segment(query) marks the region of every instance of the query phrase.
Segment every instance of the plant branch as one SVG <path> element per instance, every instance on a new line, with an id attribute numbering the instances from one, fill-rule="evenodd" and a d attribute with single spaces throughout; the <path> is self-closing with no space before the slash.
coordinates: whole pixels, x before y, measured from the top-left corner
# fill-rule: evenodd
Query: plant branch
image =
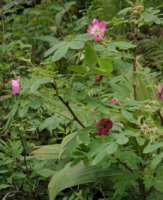
<path id="1" fill-rule="evenodd" d="M 65 106 L 69 111 L 73 117 L 76 122 L 82 127 L 84 128 L 85 127 L 83 123 L 81 122 L 72 109 L 69 104 L 69 102 L 65 101 L 58 93 L 58 91 L 56 85 L 53 83 L 51 83 L 51 84 L 53 88 L 56 92 L 56 94 L 59 99 Z"/>
<path id="2" fill-rule="evenodd" d="M 136 69 L 137 71 L 136 67 L 137 69 L 136 59 L 136 55 L 137 55 L 136 51 L 136 47 L 134 48 L 133 57 L 133 94 L 134 100 L 137 100 L 137 96 L 136 85 Z M 134 43 L 136 43 L 137 39 L 137 35 L 135 35 L 134 38 Z"/>
<path id="3" fill-rule="evenodd" d="M 143 200 L 146 200 L 147 196 L 145 188 L 145 186 L 142 180 L 140 180 L 138 181 L 141 197 L 142 195 Z"/>
<path id="4" fill-rule="evenodd" d="M 117 161 L 129 171 L 132 173 L 133 173 L 133 171 L 127 164 L 122 162 L 121 160 L 117 158 Z"/>
<path id="5" fill-rule="evenodd" d="M 160 119 L 160 125 L 163 126 L 163 117 L 159 109 L 157 112 Z"/>

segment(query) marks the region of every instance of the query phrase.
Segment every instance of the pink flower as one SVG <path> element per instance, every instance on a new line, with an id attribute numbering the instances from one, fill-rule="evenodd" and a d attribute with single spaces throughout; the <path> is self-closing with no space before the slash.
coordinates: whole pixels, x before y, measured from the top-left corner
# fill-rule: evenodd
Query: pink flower
<path id="1" fill-rule="evenodd" d="M 103 39 L 105 34 L 106 29 L 106 25 L 107 25 L 105 21 L 101 21 L 101 23 L 98 19 L 94 18 L 92 22 L 92 25 L 89 26 L 87 30 L 88 33 L 92 35 L 93 35 L 95 41 L 99 41 Z"/>
<path id="2" fill-rule="evenodd" d="M 97 75 L 96 76 L 96 81 L 101 81 L 103 79 L 103 75 L 99 74 Z"/>
<path id="3" fill-rule="evenodd" d="M 96 124 L 96 128 L 98 131 L 100 135 L 107 135 L 112 128 L 113 124 L 113 122 L 109 119 L 107 118 L 103 118 L 99 120 Z"/>
<path id="4" fill-rule="evenodd" d="M 118 104 L 119 102 L 120 101 L 116 98 L 111 98 L 108 103 L 114 105 Z"/>
<path id="5" fill-rule="evenodd" d="M 163 83 L 161 83 L 161 84 L 157 86 L 157 90 L 156 95 L 159 100 L 163 100 Z"/>
<path id="6" fill-rule="evenodd" d="M 12 94 L 15 95 L 19 93 L 20 89 L 20 84 L 19 83 L 20 79 L 18 76 L 17 79 L 14 80 L 14 79 L 10 81 L 10 82 L 12 89 Z"/>

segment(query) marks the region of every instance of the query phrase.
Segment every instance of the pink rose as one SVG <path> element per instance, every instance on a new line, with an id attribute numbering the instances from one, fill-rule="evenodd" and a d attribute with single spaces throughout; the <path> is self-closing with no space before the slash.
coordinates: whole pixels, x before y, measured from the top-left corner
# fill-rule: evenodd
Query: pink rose
<path id="1" fill-rule="evenodd" d="M 18 94 L 20 90 L 20 86 L 19 81 L 20 83 L 20 79 L 18 76 L 17 79 L 14 80 L 14 79 L 10 81 L 10 82 L 12 89 L 12 94 L 14 95 Z"/>
<path id="2" fill-rule="evenodd" d="M 109 119 L 107 118 L 103 118 L 99 120 L 96 124 L 96 128 L 98 131 L 100 135 L 107 135 L 112 128 L 113 124 L 113 122 Z"/>
<path id="3" fill-rule="evenodd" d="M 105 35 L 106 28 L 106 24 L 107 25 L 105 21 L 101 21 L 101 22 L 97 19 L 95 18 L 94 20 L 93 18 L 92 25 L 89 26 L 87 30 L 88 33 L 92 35 L 93 35 L 95 41 L 99 41 L 103 39 Z"/>

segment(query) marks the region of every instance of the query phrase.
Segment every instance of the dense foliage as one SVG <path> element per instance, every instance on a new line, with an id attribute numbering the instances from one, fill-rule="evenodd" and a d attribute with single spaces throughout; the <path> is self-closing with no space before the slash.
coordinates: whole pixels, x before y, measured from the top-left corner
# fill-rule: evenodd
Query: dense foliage
<path id="1" fill-rule="evenodd" d="M 163 200 L 163 73 L 163 20 L 162 15 L 163 5 L 161 0 L 78 0 L 74 1 L 68 0 L 30 0 L 2 0 L 0 4 L 0 21 L 1 25 L 0 40 L 0 151 L 0 199 L 5 200 L 44 200 L 48 199 L 71 200 Z"/>

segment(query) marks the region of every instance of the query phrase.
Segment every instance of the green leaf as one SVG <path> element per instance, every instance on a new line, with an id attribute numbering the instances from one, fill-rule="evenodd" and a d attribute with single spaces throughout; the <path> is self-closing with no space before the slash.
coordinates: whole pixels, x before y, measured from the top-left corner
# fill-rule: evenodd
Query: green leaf
<path id="1" fill-rule="evenodd" d="M 63 47 L 69 43 L 63 41 L 61 42 L 59 42 L 53 46 L 45 52 L 44 57 L 47 57 L 48 56 L 58 49 L 62 47 Z"/>
<path id="2" fill-rule="evenodd" d="M 75 148 L 77 144 L 77 133 L 75 132 L 76 133 L 72 133 L 64 137 L 61 144 L 61 151 L 59 156 L 60 158 L 65 151 L 67 155 L 68 154 L 73 151 L 74 147 Z"/>
<path id="3" fill-rule="evenodd" d="M 76 50 L 81 49 L 84 47 L 84 42 L 82 41 L 74 40 L 69 43 L 69 48 L 74 49 L 78 49 Z"/>
<path id="4" fill-rule="evenodd" d="M 91 73 L 94 74 L 99 74 L 108 75 L 111 73 L 108 73 L 106 69 L 104 69 L 96 67 L 92 66 L 94 67 L 91 67 Z"/>
<path id="5" fill-rule="evenodd" d="M 48 169 L 38 169 L 40 170 L 36 170 L 36 173 L 46 178 L 50 177 L 54 174 L 54 170 Z"/>
<path id="6" fill-rule="evenodd" d="M 143 153 L 149 153 L 154 151 L 162 147 L 163 147 L 163 142 L 160 143 L 150 144 L 149 144 L 144 148 Z"/>
<path id="7" fill-rule="evenodd" d="M 76 37 L 75 40 L 82 41 L 88 41 L 92 40 L 92 36 L 90 34 L 86 33 L 84 34 L 82 34 Z"/>
<path id="8" fill-rule="evenodd" d="M 67 45 L 65 45 L 56 50 L 53 56 L 51 57 L 52 61 L 57 61 L 64 57 L 66 54 L 69 48 L 69 47 L 68 43 Z"/>
<path id="9" fill-rule="evenodd" d="M 107 73 L 111 73 L 113 69 L 111 62 L 107 59 L 99 58 L 98 59 L 98 63 L 100 67 L 100 68 L 105 69 Z"/>
<path id="10" fill-rule="evenodd" d="M 109 144 L 106 148 L 107 155 L 108 154 L 110 155 L 116 152 L 118 148 L 118 144 L 116 143 L 113 143 Z"/>
<path id="11" fill-rule="evenodd" d="M 61 144 L 56 144 L 52 145 L 46 145 L 39 147 L 38 148 L 38 149 L 32 152 L 32 155 L 39 160 L 48 160 L 55 159 L 59 159 L 59 155 L 61 148 Z"/>
<path id="12" fill-rule="evenodd" d="M 9 186 L 11 185 L 6 184 L 0 184 L 0 189 L 4 189 L 12 186 Z"/>
<path id="13" fill-rule="evenodd" d="M 151 165 L 152 170 L 154 170 L 162 160 L 163 158 L 163 153 L 162 153 L 158 155 L 156 155 L 156 157 L 152 160 Z"/>
<path id="14" fill-rule="evenodd" d="M 26 138 L 24 134 L 21 134 L 21 138 L 22 144 L 24 148 L 24 149 L 25 152 L 23 153 L 28 154 L 29 152 L 29 150 Z"/>
<path id="15" fill-rule="evenodd" d="M 135 152 L 131 151 L 122 151 L 118 153 L 118 156 L 121 161 L 125 163 L 130 167 L 133 168 L 137 168 L 137 164 L 141 162 L 139 161 L 143 161 L 142 160 Z"/>
<path id="16" fill-rule="evenodd" d="M 112 169 L 105 170 L 94 166 L 89 167 L 85 167 L 82 163 L 80 163 L 74 166 L 71 166 L 71 163 L 69 163 L 61 170 L 55 173 L 50 181 L 49 185 L 48 185 L 50 200 L 55 200 L 58 193 L 63 190 L 67 188 L 72 188 L 70 187 L 76 186 L 82 184 L 86 184 L 94 182 L 96 182 L 97 179 L 104 176 L 105 173 L 105 177 L 110 176 Z"/>
<path id="17" fill-rule="evenodd" d="M 12 119 L 16 114 L 18 110 L 19 106 L 18 104 L 15 104 L 11 110 L 7 115 L 6 118 L 8 118 L 6 125 L 6 128 L 8 128 L 8 126 L 9 126 Z"/>
<path id="18" fill-rule="evenodd" d="M 35 93 L 42 84 L 45 84 L 51 82 L 49 78 L 41 78 L 43 79 L 36 80 L 31 86 L 30 91 L 31 93 Z"/>
<path id="19" fill-rule="evenodd" d="M 141 137 L 137 136 L 139 137 L 136 137 L 136 139 L 137 143 L 141 146 L 145 144 L 145 139 Z"/>
<path id="20" fill-rule="evenodd" d="M 97 61 L 97 55 L 95 51 L 91 45 L 87 45 L 85 49 L 85 64 L 91 67 L 96 65 Z"/>
<path id="21" fill-rule="evenodd" d="M 71 1 L 66 3 L 65 2 L 64 7 L 67 11 L 68 10 L 74 5 L 77 3 L 75 1 Z"/>
<path id="22" fill-rule="evenodd" d="M 123 134 L 119 134 L 117 141 L 118 144 L 123 145 L 127 143 L 128 143 L 129 140 L 128 137 L 127 137 Z"/>
<path id="23" fill-rule="evenodd" d="M 134 45 L 130 42 L 124 41 L 121 41 L 117 42 L 113 42 L 115 46 L 119 48 L 120 49 L 125 50 L 130 49 L 136 47 L 136 45 Z"/>
<path id="24" fill-rule="evenodd" d="M 129 112 L 125 110 L 122 110 L 121 113 L 123 116 L 124 117 L 130 122 L 132 123 L 136 123 L 136 121 L 132 114 Z"/>
<path id="25" fill-rule="evenodd" d="M 8 170 L 6 169 L 4 170 L 0 170 L 0 174 L 2 174 L 8 172 Z"/>
<path id="26" fill-rule="evenodd" d="M 80 73 L 86 73 L 87 71 L 85 67 L 83 66 L 69 66 L 68 69 L 70 71 L 72 71 Z"/>
<path id="27" fill-rule="evenodd" d="M 23 118 L 27 113 L 30 106 L 29 104 L 24 105 L 26 106 L 22 106 L 24 107 L 19 110 L 19 114 L 20 118 Z"/>
<path id="28" fill-rule="evenodd" d="M 98 153 L 92 162 L 92 164 L 93 166 L 98 164 L 99 163 L 105 158 L 106 154 L 106 150 L 104 149 Z"/>
<path id="29" fill-rule="evenodd" d="M 57 117 L 53 116 L 51 117 L 50 117 L 46 119 L 45 120 L 39 127 L 39 131 L 43 131 L 44 129 L 48 129 L 50 133 L 59 126 L 60 122 Z"/>
<path id="30" fill-rule="evenodd" d="M 77 139 L 80 139 L 78 140 L 86 145 L 88 145 L 90 143 L 90 139 L 89 135 L 87 131 L 81 130 L 83 131 L 79 131 L 77 137 Z"/>

